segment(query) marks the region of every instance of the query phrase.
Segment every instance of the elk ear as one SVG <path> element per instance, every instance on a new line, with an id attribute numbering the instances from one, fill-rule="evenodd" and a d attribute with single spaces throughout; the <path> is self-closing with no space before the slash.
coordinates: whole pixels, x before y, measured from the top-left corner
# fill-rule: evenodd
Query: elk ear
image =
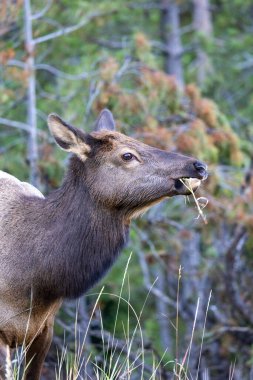
<path id="1" fill-rule="evenodd" d="M 64 121 L 56 114 L 51 113 L 48 117 L 48 123 L 49 129 L 57 144 L 64 150 L 68 152 L 71 152 L 79 156 L 83 160 L 87 159 L 87 154 L 90 152 L 91 148 L 86 142 L 86 134 L 80 130 L 68 124 Z"/>
<path id="2" fill-rule="evenodd" d="M 108 109 L 103 109 L 105 110 L 102 110 L 95 124 L 95 131 L 105 130 L 109 130 L 113 131 L 116 129 L 115 124 L 114 118 L 112 114 Z"/>

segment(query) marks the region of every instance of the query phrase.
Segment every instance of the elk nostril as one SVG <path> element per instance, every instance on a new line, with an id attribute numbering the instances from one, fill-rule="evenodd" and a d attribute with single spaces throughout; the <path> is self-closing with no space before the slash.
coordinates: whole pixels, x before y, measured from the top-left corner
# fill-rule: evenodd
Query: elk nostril
<path id="1" fill-rule="evenodd" d="M 199 171 L 204 170 L 208 169 L 207 168 L 207 166 L 203 163 L 199 161 L 197 161 L 193 164 L 195 168 L 195 169 Z"/>
<path id="2" fill-rule="evenodd" d="M 202 177 L 203 175 L 203 177 L 207 175 L 207 165 L 199 161 L 195 161 L 197 162 L 193 162 L 195 163 L 193 164 L 195 168 Z"/>

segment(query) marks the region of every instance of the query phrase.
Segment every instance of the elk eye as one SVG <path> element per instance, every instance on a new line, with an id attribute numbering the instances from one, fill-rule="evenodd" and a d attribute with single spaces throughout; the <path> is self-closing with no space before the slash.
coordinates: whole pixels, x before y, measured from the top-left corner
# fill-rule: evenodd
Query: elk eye
<path id="1" fill-rule="evenodd" d="M 135 156 L 131 153 L 126 153 L 122 155 L 122 159 L 125 161 L 129 161 L 133 159 L 134 157 Z"/>

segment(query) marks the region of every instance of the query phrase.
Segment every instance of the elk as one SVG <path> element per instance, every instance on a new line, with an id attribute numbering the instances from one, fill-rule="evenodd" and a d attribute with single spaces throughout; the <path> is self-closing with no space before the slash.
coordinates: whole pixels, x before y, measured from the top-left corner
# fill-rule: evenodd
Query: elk
<path id="1" fill-rule="evenodd" d="M 25 380 L 39 380 L 44 360 L 51 343 L 55 316 L 64 298 L 76 298 L 82 295 L 98 281 L 111 266 L 127 242 L 130 221 L 163 199 L 189 192 L 179 179 L 184 178 L 194 178 L 194 191 L 207 175 L 207 168 L 205 164 L 193 158 L 160 150 L 145 144 L 116 131 L 113 116 L 109 110 L 105 109 L 100 114 L 92 132 L 87 133 L 68 124 L 55 114 L 50 114 L 48 118 L 49 129 L 57 144 L 64 150 L 72 153 L 65 178 L 60 188 L 45 197 L 33 186 L 23 182 L 4 172 L 0 172 L 0 355 L 1 375 L 3 379 L 7 345 L 12 349 L 22 344 L 27 346 L 26 360 L 29 365 L 25 372 Z"/>

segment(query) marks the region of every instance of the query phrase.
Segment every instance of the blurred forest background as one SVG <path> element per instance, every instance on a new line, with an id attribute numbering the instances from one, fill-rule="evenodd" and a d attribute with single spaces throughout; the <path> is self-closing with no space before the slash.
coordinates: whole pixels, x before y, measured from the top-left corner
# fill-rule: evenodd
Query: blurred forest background
<path id="1" fill-rule="evenodd" d="M 253 0 L 113 0 L 90 1 L 76 0 L 43 1 L 35 0 L 0 0 L 0 168 L 37 186 L 46 194 L 60 185 L 68 157 L 57 148 L 47 129 L 46 119 L 49 112 L 56 112 L 72 124 L 89 131 L 100 110 L 107 106 L 113 113 L 119 130 L 154 146 L 171 151 L 177 151 L 194 156 L 208 163 L 210 175 L 197 193 L 210 201 L 204 210 L 208 224 L 196 218 L 198 213 L 192 200 L 185 202 L 184 197 L 175 197 L 155 207 L 132 225 L 129 245 L 106 278 L 78 302 L 78 314 L 75 301 L 66 301 L 57 319 L 54 339 L 43 374 L 44 379 L 58 378 L 54 373 L 59 356 L 69 365 L 75 360 L 76 337 L 85 338 L 82 355 L 85 365 L 82 379 L 213 379 L 253 379 L 253 227 Z M 104 283 L 103 295 L 96 297 Z"/>

